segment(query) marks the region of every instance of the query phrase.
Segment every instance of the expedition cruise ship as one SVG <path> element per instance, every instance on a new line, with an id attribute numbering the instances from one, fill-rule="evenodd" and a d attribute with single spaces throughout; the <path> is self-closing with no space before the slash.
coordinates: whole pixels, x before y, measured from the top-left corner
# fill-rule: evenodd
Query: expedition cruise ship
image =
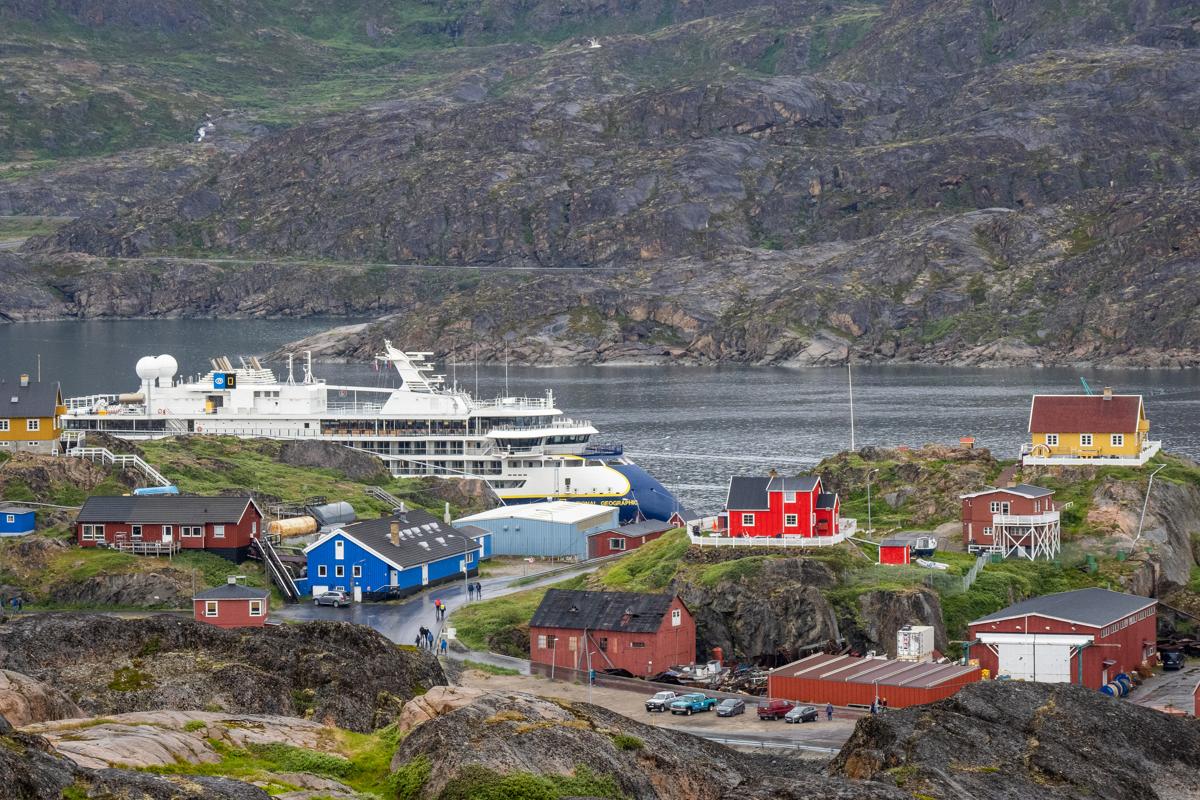
<path id="1" fill-rule="evenodd" d="M 484 401 L 444 384 L 444 376 L 434 374 L 427 353 L 403 352 L 385 341 L 385 353 L 376 359 L 394 366 L 403 384 L 398 389 L 330 385 L 313 376 L 311 354 L 305 360 L 302 379 L 295 380 L 293 359 L 289 357 L 287 378 L 282 381 L 254 357 L 235 366 L 226 358 L 213 359 L 211 372 L 192 380 L 177 379 L 178 363 L 169 355 L 140 358 L 135 369 L 141 385 L 136 393 L 69 397 L 64 425 L 68 442 L 93 430 L 131 440 L 190 435 L 222 435 L 284 439 L 321 439 L 379 456 L 396 477 L 424 476 L 463 477 L 485 479 L 505 504 L 558 498 L 619 506 L 622 522 L 640 518 L 667 519 L 679 508 L 675 499 L 656 479 L 623 455 L 620 447 L 591 445 L 596 429 L 588 422 L 564 417 L 549 390 L 544 397 L 502 397 Z"/>

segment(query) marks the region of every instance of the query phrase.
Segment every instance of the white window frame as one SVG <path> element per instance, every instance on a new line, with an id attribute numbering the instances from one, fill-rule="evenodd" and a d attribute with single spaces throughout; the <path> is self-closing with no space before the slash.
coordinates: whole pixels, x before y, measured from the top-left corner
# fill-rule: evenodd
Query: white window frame
<path id="1" fill-rule="evenodd" d="M 1079 435 L 1080 447 L 1090 447 L 1094 446 L 1094 435 L 1089 433 L 1081 433 Z"/>
<path id="2" fill-rule="evenodd" d="M 6 514 L 5 520 L 7 524 L 11 524 L 15 523 L 15 514 Z"/>
<path id="3" fill-rule="evenodd" d="M 161 536 L 164 540 L 169 537 L 173 539 L 174 537 L 174 527 L 171 525 L 161 525 Z"/>
<path id="4" fill-rule="evenodd" d="M 225 525 L 219 525 L 213 524 L 213 538 L 225 538 Z"/>
<path id="5" fill-rule="evenodd" d="M 797 496 L 796 492 L 784 492 L 784 503 L 795 503 Z"/>
<path id="6" fill-rule="evenodd" d="M 1045 444 L 1050 447 L 1057 447 L 1059 444 L 1059 434 L 1045 434 Z"/>
<path id="7" fill-rule="evenodd" d="M 1125 438 L 1124 434 L 1111 434 L 1110 440 L 1111 446 L 1116 447 L 1123 447 Z"/>
<path id="8" fill-rule="evenodd" d="M 743 527 L 753 527 L 755 524 L 755 514 L 751 513 L 742 513 L 741 515 L 742 519 L 741 523 Z"/>
<path id="9" fill-rule="evenodd" d="M 28 418 L 26 421 L 26 430 L 29 432 L 40 432 L 40 419 L 36 418 Z"/>
<path id="10" fill-rule="evenodd" d="M 345 554 L 345 542 L 341 538 L 334 541 L 334 552 L 336 560 L 344 560 Z"/>
<path id="11" fill-rule="evenodd" d="M 249 600 L 249 616 L 254 617 L 259 617 L 264 616 L 263 605 L 263 600 Z"/>
<path id="12" fill-rule="evenodd" d="M 989 513 L 995 514 L 1000 513 L 1000 509 L 1001 505 L 999 501 L 991 501 L 989 508 Z"/>
<path id="13" fill-rule="evenodd" d="M 202 538 L 204 534 L 203 526 L 181 526 L 180 533 L 181 537 L 192 538 Z"/>
<path id="14" fill-rule="evenodd" d="M 537 642 L 538 648 L 543 650 L 548 648 L 547 639 L 547 635 L 538 635 Z"/>
<path id="15" fill-rule="evenodd" d="M 642 641 L 633 641 L 629 643 L 631 648 L 641 649 L 646 647 L 646 642 Z"/>
<path id="16" fill-rule="evenodd" d="M 357 578 L 362 578 L 362 565 L 354 565 L 352 568 L 352 577 Z"/>
<path id="17" fill-rule="evenodd" d="M 140 541 L 143 537 L 143 526 L 140 524 L 131 525 L 131 539 Z"/>
<path id="18" fill-rule="evenodd" d="M 317 576 L 323 578 L 327 577 L 328 573 L 327 566 L 322 564 L 317 566 Z"/>
<path id="19" fill-rule="evenodd" d="M 219 615 L 219 601 L 213 600 L 207 600 L 205 603 L 205 610 L 204 617 L 215 617 Z"/>
<path id="20" fill-rule="evenodd" d="M 798 514 L 785 514 L 785 527 L 794 527 L 798 526 Z"/>
<path id="21" fill-rule="evenodd" d="M 344 565 L 335 565 L 335 578 L 345 578 Z"/>
<path id="22" fill-rule="evenodd" d="M 676 627 L 682 625 L 682 613 L 681 609 L 673 609 L 671 613 L 671 617 L 672 625 Z"/>
<path id="23" fill-rule="evenodd" d="M 0 419 L 0 432 L 10 432 L 10 419 Z"/>
<path id="24" fill-rule="evenodd" d="M 992 528 L 988 526 L 984 526 L 982 530 L 982 535 L 987 536 L 992 536 Z"/>
<path id="25" fill-rule="evenodd" d="M 626 541 L 625 537 L 613 537 L 609 539 L 609 548 L 612 550 L 620 550 L 622 551 L 626 549 Z"/>

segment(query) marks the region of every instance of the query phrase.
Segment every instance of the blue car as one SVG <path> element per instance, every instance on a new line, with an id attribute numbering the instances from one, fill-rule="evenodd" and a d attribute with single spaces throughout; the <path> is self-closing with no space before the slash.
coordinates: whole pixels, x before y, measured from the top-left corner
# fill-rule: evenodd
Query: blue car
<path id="1" fill-rule="evenodd" d="M 681 714 L 690 715 L 697 712 L 710 711 L 715 707 L 718 701 L 701 693 L 691 693 L 680 696 L 670 704 L 671 714 Z"/>

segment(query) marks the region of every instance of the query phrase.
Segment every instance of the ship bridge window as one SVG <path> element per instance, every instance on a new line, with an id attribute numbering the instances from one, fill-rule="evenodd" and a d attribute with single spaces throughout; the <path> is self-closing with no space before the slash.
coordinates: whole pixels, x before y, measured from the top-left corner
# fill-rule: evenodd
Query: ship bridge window
<path id="1" fill-rule="evenodd" d="M 533 438 L 505 439 L 502 445 L 509 449 L 528 448 L 540 445 L 544 440 L 540 437 L 531 437 Z"/>
<path id="2" fill-rule="evenodd" d="M 580 467 L 584 466 L 584 462 L 576 460 L 568 460 L 563 462 L 563 467 L 567 468 L 571 468 Z"/>
<path id="3" fill-rule="evenodd" d="M 551 436 L 546 440 L 548 444 L 581 444 L 585 443 L 590 439 L 589 435 L 559 435 Z"/>

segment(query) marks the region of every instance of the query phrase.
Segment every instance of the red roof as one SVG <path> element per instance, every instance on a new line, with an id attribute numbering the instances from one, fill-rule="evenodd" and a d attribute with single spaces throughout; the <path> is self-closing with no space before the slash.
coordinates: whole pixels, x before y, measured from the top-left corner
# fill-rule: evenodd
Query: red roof
<path id="1" fill-rule="evenodd" d="M 1032 404 L 1029 427 L 1029 433 L 1097 433 L 1102 434 L 1117 433 L 1136 434 L 1142 400 L 1141 395 L 1113 395 L 1109 400 L 1099 395 L 1035 395 Z"/>

